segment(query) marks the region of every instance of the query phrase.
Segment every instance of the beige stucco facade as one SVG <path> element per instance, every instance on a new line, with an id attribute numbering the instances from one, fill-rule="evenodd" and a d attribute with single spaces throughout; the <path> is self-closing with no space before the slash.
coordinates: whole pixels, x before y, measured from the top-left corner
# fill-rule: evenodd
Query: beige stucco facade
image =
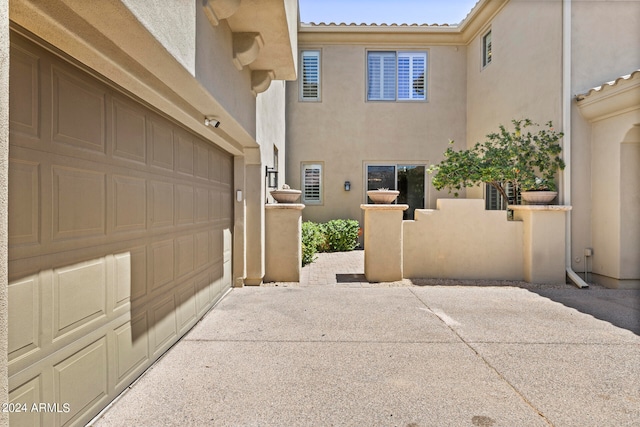
<path id="1" fill-rule="evenodd" d="M 480 1 L 460 24 L 453 26 L 404 25 L 302 24 L 299 33 L 299 50 L 316 50 L 320 52 L 321 93 L 319 102 L 300 101 L 299 82 L 287 82 L 287 178 L 297 189 L 301 184 L 301 164 L 318 163 L 323 167 L 322 203 L 308 206 L 303 219 L 324 221 L 336 218 L 364 219 L 357 206 L 366 202 L 367 164 L 437 164 L 449 140 L 455 140 L 461 148 L 483 140 L 486 134 L 497 130 L 500 124 L 509 125 L 512 119 L 528 118 L 541 124 L 550 121 L 566 134 L 563 143 L 567 169 L 557 177 L 560 193 L 556 203 L 570 205 L 574 208 L 567 214 L 567 268 L 595 273 L 595 279 L 610 286 L 635 286 L 631 267 L 622 267 L 621 263 L 638 265 L 637 250 L 622 237 L 636 229 L 637 221 L 624 212 L 635 211 L 635 193 L 620 183 L 633 181 L 628 174 L 621 182 L 621 168 L 635 174 L 635 145 L 621 142 L 632 140 L 637 122 L 633 111 L 621 109 L 605 123 L 585 117 L 575 96 L 640 68 L 640 52 L 637 48 L 640 37 L 640 2 L 597 2 L 508 0 L 504 1 Z M 428 51 L 427 102 L 367 102 L 367 55 L 369 51 Z M 441 191 L 439 195 L 427 182 L 423 208 L 434 209 L 437 198 L 453 196 Z M 483 40 L 491 32 L 491 63 L 483 64 Z M 461 197 L 484 198 L 484 188 L 476 187 L 461 192 Z M 628 190 L 604 193 L 614 185 Z M 344 181 L 350 181 L 351 191 L 344 191 Z M 618 141 L 616 147 L 604 142 L 608 139 Z"/>

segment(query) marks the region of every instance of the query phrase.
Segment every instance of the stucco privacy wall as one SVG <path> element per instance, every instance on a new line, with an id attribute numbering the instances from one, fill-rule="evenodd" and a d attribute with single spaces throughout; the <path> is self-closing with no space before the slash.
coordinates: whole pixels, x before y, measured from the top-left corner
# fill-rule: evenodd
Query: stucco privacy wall
<path id="1" fill-rule="evenodd" d="M 8 2 L 0 2 L 0 402 L 8 402 L 8 294 L 8 273 L 7 269 L 8 251 L 7 219 L 8 215 L 8 163 L 9 141 L 9 55 L 10 48 L 9 37 L 9 19 Z M 0 416 L 0 427 L 8 426 L 8 413 L 1 411 Z"/>
<path id="2" fill-rule="evenodd" d="M 505 211 L 485 211 L 483 200 L 473 199 L 438 199 L 436 210 L 416 210 L 415 221 L 403 221 L 403 254 L 404 278 L 442 278 L 523 280 L 523 223 L 519 221 L 508 221 Z"/>
<path id="3" fill-rule="evenodd" d="M 467 46 L 466 82 L 467 86 L 467 142 L 469 146 L 483 140 L 487 134 L 497 131 L 499 123 L 510 127 L 512 119 L 528 118 L 541 124 L 551 121 L 561 129 L 562 61 L 562 0 L 544 1 L 511 0 L 499 11 L 495 17 L 487 22 Z M 486 67 L 482 67 L 482 37 L 490 30 L 492 34 L 492 60 Z M 473 188 L 466 191 L 470 197 L 483 198 L 483 188 Z"/>
<path id="4" fill-rule="evenodd" d="M 322 222 L 337 218 L 349 218 L 364 221 L 360 205 L 365 202 L 366 164 L 427 164 L 440 160 L 450 138 L 465 142 L 466 94 L 466 47 L 459 45 L 441 46 L 431 42 L 428 35 L 399 35 L 393 42 L 381 43 L 379 36 L 363 34 L 357 42 L 351 42 L 346 34 L 344 40 L 330 43 L 314 42 L 314 33 L 301 33 L 300 49 L 321 49 L 321 102 L 299 102 L 298 82 L 287 82 L 287 181 L 293 188 L 300 188 L 301 162 L 320 162 L 323 166 L 323 203 L 319 205 L 306 203 L 303 219 Z M 428 102 L 371 102 L 366 100 L 366 66 L 368 50 L 419 50 L 428 52 Z M 429 190 L 425 204 L 434 207 L 438 193 Z M 344 181 L 351 181 L 351 191 L 344 191 Z"/>

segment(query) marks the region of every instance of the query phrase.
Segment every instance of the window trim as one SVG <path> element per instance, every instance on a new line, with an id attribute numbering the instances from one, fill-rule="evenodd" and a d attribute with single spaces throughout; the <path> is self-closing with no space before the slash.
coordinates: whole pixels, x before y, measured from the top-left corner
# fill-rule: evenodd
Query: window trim
<path id="1" fill-rule="evenodd" d="M 324 181 L 323 177 L 324 173 L 324 162 L 304 161 L 306 162 L 301 162 L 300 174 L 301 180 L 301 192 L 302 190 L 301 199 L 303 204 L 310 205 L 316 205 L 316 206 L 324 204 L 324 199 L 323 195 L 324 189 Z M 318 199 L 307 199 L 306 195 L 307 183 L 305 177 L 305 170 L 316 167 L 319 170 L 318 189 Z"/>
<path id="2" fill-rule="evenodd" d="M 481 57 L 482 69 L 488 67 L 492 62 L 492 29 L 490 28 L 484 32 L 481 41 Z M 487 49 L 487 47 L 487 37 L 489 41 Z"/>
<path id="3" fill-rule="evenodd" d="M 422 50 L 400 49 L 395 50 L 375 49 L 369 49 L 365 51 L 365 102 L 429 102 L 429 96 L 428 83 L 429 77 L 429 49 Z M 394 78 L 395 82 L 394 87 L 394 98 L 384 98 L 384 94 L 379 98 L 370 98 L 370 54 L 393 54 L 394 58 Z M 414 97 L 402 98 L 399 97 L 400 88 L 399 67 L 399 58 L 404 58 L 408 57 L 412 58 L 422 56 L 424 59 L 424 69 L 423 84 L 424 96 L 421 98 L 412 98 Z M 384 92 L 384 87 L 382 81 L 380 93 Z M 414 66 L 412 59 L 410 62 L 410 69 Z"/>
<path id="4" fill-rule="evenodd" d="M 300 102 L 321 102 L 322 80 L 322 54 L 320 49 L 300 49 L 299 68 L 300 71 L 298 89 Z M 305 53 L 313 53 L 317 55 L 317 75 L 318 73 L 317 82 L 317 96 L 313 97 L 304 97 L 304 63 Z"/>

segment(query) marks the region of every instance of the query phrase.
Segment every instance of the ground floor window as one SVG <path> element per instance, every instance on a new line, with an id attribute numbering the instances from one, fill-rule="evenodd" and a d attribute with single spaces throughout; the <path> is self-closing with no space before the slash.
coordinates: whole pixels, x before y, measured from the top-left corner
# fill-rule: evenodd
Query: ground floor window
<path id="1" fill-rule="evenodd" d="M 306 204 L 313 204 L 318 205 L 322 204 L 322 197 L 323 193 L 322 182 L 322 163 L 302 163 L 302 175 L 301 179 L 302 183 L 302 202 Z"/>
<path id="2" fill-rule="evenodd" d="M 413 220 L 415 209 L 425 209 L 425 178 L 426 166 L 419 164 L 371 164 L 366 166 L 366 190 L 373 190 L 381 188 L 386 188 L 395 190 L 399 190 L 400 193 L 397 199 L 397 203 L 410 205 L 408 210 L 404 211 L 404 219 L 408 219 Z M 367 203 L 372 203 L 370 199 L 367 196 Z"/>
<path id="3" fill-rule="evenodd" d="M 507 210 L 507 205 L 511 203 L 520 204 L 520 195 L 518 191 L 515 195 L 512 184 L 507 184 L 506 191 L 508 196 L 510 200 L 505 200 L 499 191 L 493 186 L 489 184 L 486 184 L 485 191 L 485 210 Z"/>

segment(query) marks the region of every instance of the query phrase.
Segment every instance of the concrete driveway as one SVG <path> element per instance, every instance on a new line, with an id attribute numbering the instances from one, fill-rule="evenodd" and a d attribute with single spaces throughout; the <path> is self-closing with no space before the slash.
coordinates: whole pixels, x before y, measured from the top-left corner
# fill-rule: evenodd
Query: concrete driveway
<path id="1" fill-rule="evenodd" d="M 177 344 L 92 425 L 99 426 L 420 426 L 636 426 L 640 424 L 640 292 L 597 289 L 581 290 L 568 286 L 522 288 L 517 286 L 418 286 L 382 287 L 377 284 L 356 286 L 337 283 L 325 286 L 279 286 L 233 289 L 184 339 Z M 604 321 L 598 311 L 616 313 Z"/>

